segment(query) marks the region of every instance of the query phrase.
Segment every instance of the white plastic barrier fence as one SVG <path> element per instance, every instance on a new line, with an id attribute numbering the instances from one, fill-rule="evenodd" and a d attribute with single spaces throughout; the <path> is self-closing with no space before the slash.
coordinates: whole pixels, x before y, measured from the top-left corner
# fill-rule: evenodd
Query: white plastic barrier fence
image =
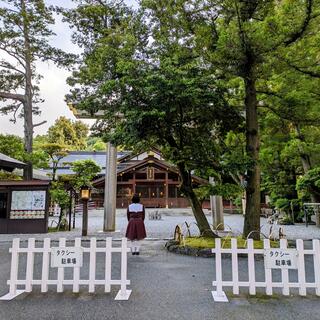
<path id="1" fill-rule="evenodd" d="M 215 255 L 216 280 L 212 282 L 216 290 L 211 292 L 215 301 L 224 302 L 229 302 L 223 290 L 223 287 L 232 287 L 233 295 L 238 295 L 240 287 L 245 287 L 249 288 L 249 295 L 256 295 L 256 288 L 264 288 L 267 295 L 273 295 L 273 288 L 282 288 L 282 294 L 286 296 L 290 295 L 290 288 L 298 288 L 299 295 L 306 296 L 308 288 L 314 289 L 317 296 L 320 296 L 320 240 L 316 239 L 312 241 L 312 249 L 305 249 L 303 240 L 296 240 L 296 249 L 287 248 L 287 239 L 280 239 L 280 248 L 270 248 L 270 243 L 269 239 L 264 239 L 264 249 L 254 249 L 253 239 L 248 239 L 247 244 L 247 249 L 237 248 L 237 239 L 231 238 L 231 249 L 225 249 L 221 247 L 221 239 L 215 239 L 215 248 L 211 250 Z M 248 275 L 248 281 L 239 281 L 239 265 L 238 254 L 247 255 Z M 232 279 L 227 281 L 223 280 L 223 272 L 222 259 L 223 254 L 231 254 Z M 263 255 L 264 261 L 264 281 L 256 281 L 255 264 L 255 254 Z M 310 282 L 306 282 L 305 255 L 313 255 L 313 267 L 307 270 L 313 270 L 314 275 L 309 277 L 314 281 Z M 273 281 L 272 270 L 280 268 L 281 278 L 281 282 Z M 297 269 L 297 282 L 289 281 L 289 269 Z"/>
<path id="2" fill-rule="evenodd" d="M 41 287 L 41 292 L 47 292 L 49 284 L 56 286 L 57 292 L 63 292 L 65 286 L 72 286 L 72 292 L 78 293 L 80 286 L 88 286 L 89 293 L 95 292 L 96 286 L 103 285 L 105 292 L 111 292 L 111 285 L 120 285 L 120 290 L 116 296 L 115 300 L 128 300 L 132 291 L 127 289 L 127 285 L 130 285 L 130 280 L 127 280 L 127 254 L 130 250 L 127 245 L 127 238 L 122 238 L 120 247 L 112 247 L 112 238 L 107 237 L 105 242 L 105 246 L 98 248 L 96 238 L 90 238 L 90 247 L 81 247 L 81 238 L 76 238 L 74 242 L 74 246 L 66 246 L 66 239 L 60 237 L 58 247 L 51 247 L 51 242 L 49 238 L 44 239 L 43 247 L 35 247 L 35 238 L 28 238 L 28 247 L 24 248 L 20 247 L 20 239 L 16 237 L 13 241 L 12 247 L 9 251 L 12 253 L 10 279 L 8 280 L 9 292 L 7 295 L 0 297 L 0 300 L 10 300 L 24 292 L 32 292 L 33 286 L 37 285 Z M 120 272 L 121 276 L 120 280 L 111 279 L 112 269 L 112 253 L 121 253 L 121 268 Z M 96 279 L 96 263 L 97 257 L 102 256 L 96 254 L 101 252 L 105 254 L 105 266 L 104 279 Z M 41 280 L 37 274 L 38 279 L 34 279 L 34 258 L 35 254 L 42 254 Z M 80 278 L 80 271 L 83 261 L 83 255 L 89 254 L 89 276 L 85 279 Z M 22 278 L 18 278 L 19 264 L 19 258 L 23 254 L 27 254 L 26 268 L 21 268 L 26 271 Z M 73 269 L 73 279 L 65 279 L 65 267 L 69 267 Z M 50 272 L 50 268 L 57 268 L 57 279 L 49 279 Z M 24 286 L 24 290 L 18 290 L 18 286 Z"/>

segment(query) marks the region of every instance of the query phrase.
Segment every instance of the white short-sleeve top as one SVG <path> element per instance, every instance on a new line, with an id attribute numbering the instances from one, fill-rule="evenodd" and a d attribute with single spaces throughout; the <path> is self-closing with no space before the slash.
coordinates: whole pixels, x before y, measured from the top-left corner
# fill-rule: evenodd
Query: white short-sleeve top
<path id="1" fill-rule="evenodd" d="M 142 212 L 143 210 L 143 205 L 139 203 L 134 203 L 130 204 L 128 208 L 129 212 Z"/>

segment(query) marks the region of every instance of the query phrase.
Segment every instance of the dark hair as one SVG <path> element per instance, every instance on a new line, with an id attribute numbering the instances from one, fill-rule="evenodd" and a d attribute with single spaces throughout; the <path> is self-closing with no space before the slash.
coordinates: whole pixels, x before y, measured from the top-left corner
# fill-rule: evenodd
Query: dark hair
<path id="1" fill-rule="evenodd" d="M 139 203 L 140 202 L 140 198 L 139 195 L 135 194 L 134 194 L 132 198 L 132 203 Z"/>

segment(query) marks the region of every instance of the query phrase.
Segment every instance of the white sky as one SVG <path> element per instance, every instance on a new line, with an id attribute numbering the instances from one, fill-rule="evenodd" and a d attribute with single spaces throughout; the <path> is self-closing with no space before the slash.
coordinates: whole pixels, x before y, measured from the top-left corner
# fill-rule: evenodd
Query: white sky
<path id="1" fill-rule="evenodd" d="M 44 77 L 41 81 L 40 86 L 40 93 L 45 102 L 39 105 L 42 112 L 40 116 L 34 116 L 34 123 L 38 123 L 46 119 L 47 123 L 34 129 L 34 137 L 38 134 L 45 134 L 48 128 L 54 123 L 56 119 L 62 116 L 75 120 L 73 115 L 67 106 L 64 100 L 65 94 L 67 94 L 69 89 L 68 85 L 66 83 L 66 79 L 69 75 L 69 72 L 65 70 L 57 68 L 53 63 L 37 63 L 37 72 Z M 56 34 L 56 36 L 51 43 L 55 46 L 64 50 L 67 52 L 79 53 L 80 52 L 77 46 L 71 43 L 71 31 L 67 25 L 58 20 L 57 20 L 53 30 Z M 23 119 L 18 119 L 14 125 L 10 120 L 10 115 L 8 116 L 0 115 L 0 133 L 9 134 L 13 134 L 23 136 Z M 66 7 L 72 7 L 72 0 L 46 0 L 45 2 L 49 5 L 60 5 Z M 126 0 L 127 4 L 135 5 L 137 0 Z M 90 125 L 95 122 L 92 120 L 83 120 Z"/>

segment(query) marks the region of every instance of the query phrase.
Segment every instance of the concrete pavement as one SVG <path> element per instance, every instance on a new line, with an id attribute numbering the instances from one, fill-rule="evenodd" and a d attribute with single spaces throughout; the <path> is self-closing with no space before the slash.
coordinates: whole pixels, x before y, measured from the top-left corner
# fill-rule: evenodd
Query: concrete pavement
<path id="1" fill-rule="evenodd" d="M 100 287 L 95 294 L 89 294 L 86 288 L 82 288 L 80 294 L 73 294 L 68 287 L 64 293 L 56 293 L 52 287 L 48 293 L 42 294 L 37 287 L 32 293 L 22 295 L 11 301 L 0 301 L 0 320 L 69 320 L 73 319 L 90 320 L 102 319 L 115 320 L 170 320 L 174 319 L 185 320 L 251 320 L 290 320 L 320 320 L 320 299 L 312 295 L 306 299 L 296 296 L 286 298 L 276 295 L 270 298 L 260 294 L 256 297 L 250 297 L 245 294 L 235 298 L 228 292 L 230 303 L 214 303 L 211 294 L 212 287 L 211 282 L 214 276 L 214 259 L 184 256 L 168 253 L 164 247 L 164 241 L 144 241 L 141 256 L 128 255 L 128 277 L 131 281 L 132 294 L 129 301 L 115 301 L 114 298 L 119 288 L 113 288 L 111 293 L 104 293 Z M 0 295 L 6 294 L 7 290 L 6 280 L 9 278 L 10 258 L 8 251 L 9 243 L 0 243 Z M 102 274 L 102 266 L 98 262 L 97 269 L 97 275 Z M 40 261 L 36 266 L 35 275 L 41 266 Z M 115 273 L 120 272 L 115 264 Z"/>
<path id="2" fill-rule="evenodd" d="M 79 294 L 73 294 L 71 288 L 67 287 L 64 293 L 56 293 L 54 287 L 50 288 L 48 293 L 40 293 L 39 288 L 35 287 L 32 293 L 22 295 L 12 301 L 0 301 L 0 320 L 68 320 L 74 319 L 93 320 L 97 319 L 138 320 L 169 320 L 173 319 L 200 320 L 214 319 L 241 320 L 253 319 L 258 320 L 304 320 L 320 320 L 320 299 L 313 294 L 305 298 L 296 295 L 285 298 L 278 294 L 270 298 L 260 292 L 257 297 L 249 297 L 245 292 L 235 298 L 227 289 L 227 295 L 231 298 L 229 303 L 215 303 L 212 298 L 211 293 L 214 276 L 214 259 L 209 259 L 198 257 L 182 256 L 167 252 L 164 246 L 166 238 L 172 238 L 174 227 L 178 224 L 184 225 L 185 220 L 192 225 L 191 229 L 192 235 L 197 232 L 193 217 L 189 211 L 180 212 L 170 211 L 163 214 L 163 219 L 159 221 L 145 219 L 149 240 L 144 240 L 140 257 L 128 255 L 128 277 L 131 281 L 129 288 L 133 290 L 129 301 L 115 301 L 114 298 L 119 288 L 115 286 L 110 293 L 104 293 L 100 287 L 95 294 L 89 294 L 87 288 L 83 287 Z M 116 239 L 120 239 L 124 234 L 127 222 L 124 211 L 120 209 L 117 213 L 117 232 L 108 234 L 101 233 L 103 215 L 102 211 L 92 211 L 89 215 L 89 236 L 96 236 L 99 240 L 111 235 Z M 16 235 L 0 235 L 0 295 L 4 295 L 9 291 L 6 283 L 9 278 L 10 266 L 10 255 L 8 251 L 12 240 Z M 319 238 L 320 230 L 313 226 L 306 227 L 299 225 L 285 227 L 285 232 L 292 237 L 296 236 L 304 239 Z M 59 232 L 46 235 L 18 235 L 23 241 L 32 236 L 39 240 L 49 236 L 53 241 L 63 236 L 70 240 L 81 235 L 81 215 L 77 215 L 76 222 L 76 229 L 71 232 Z M 239 215 L 225 215 L 225 223 L 235 232 L 242 230 L 243 217 Z M 97 274 L 103 276 L 103 262 L 98 260 L 97 267 Z M 246 275 L 246 261 L 240 261 L 239 265 L 244 278 Z M 113 268 L 115 274 L 120 273 L 118 261 L 120 259 L 115 257 Z M 41 259 L 36 259 L 35 268 L 35 275 L 40 274 Z M 262 266 L 258 263 L 256 267 L 258 275 L 262 274 Z M 83 267 L 82 274 L 88 273 L 88 267 Z M 307 264 L 307 268 L 313 268 L 311 259 Z M 224 259 L 224 263 L 230 263 L 229 259 Z M 87 246 L 88 242 L 84 240 L 83 245 Z M 271 227 L 266 224 L 266 231 Z M 115 240 L 114 245 L 120 244 Z"/>

